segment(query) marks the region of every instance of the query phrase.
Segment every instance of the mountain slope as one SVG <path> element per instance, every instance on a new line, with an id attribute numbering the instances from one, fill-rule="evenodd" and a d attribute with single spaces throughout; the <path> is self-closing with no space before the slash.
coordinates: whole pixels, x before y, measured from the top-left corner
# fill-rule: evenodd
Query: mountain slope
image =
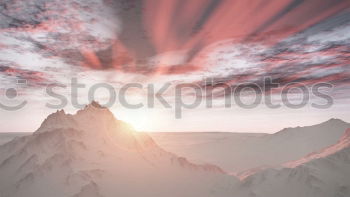
<path id="1" fill-rule="evenodd" d="M 285 163 L 281 169 L 269 169 L 263 170 L 252 175 L 245 179 L 242 184 L 243 191 L 241 190 L 239 195 L 242 197 L 250 196 L 259 197 L 267 196 L 272 197 L 281 197 L 279 196 L 292 197 L 298 196 L 303 197 L 328 197 L 332 196 L 341 197 L 345 197 L 350 196 L 350 128 L 337 144 L 331 146 L 321 151 L 308 155 L 305 157 L 296 161 Z"/>
<path id="2" fill-rule="evenodd" d="M 304 127 L 288 128 L 274 134 L 255 134 L 233 133 L 152 133 L 150 134 L 157 143 L 162 147 L 177 154 L 191 159 L 196 162 L 207 163 L 212 163 L 221 167 L 228 172 L 237 173 L 252 169 L 258 168 L 262 166 L 277 166 L 286 162 L 298 159 L 308 154 L 325 148 L 336 143 L 342 136 L 346 129 L 350 128 L 350 124 L 338 119 L 332 119 L 323 123 L 317 125 Z"/>
<path id="3" fill-rule="evenodd" d="M 12 140 L 17 137 L 20 137 L 32 134 L 28 132 L 9 132 L 7 133 L 0 133 L 0 145 L 4 144 Z"/>
<path id="4" fill-rule="evenodd" d="M 225 174 L 220 168 L 210 165 L 197 165 L 189 162 L 185 159 L 163 150 L 146 134 L 134 132 L 124 123 L 115 119 L 109 110 L 94 103 L 72 115 L 67 114 L 63 111 L 59 111 L 49 116 L 33 135 L 17 138 L 10 142 L 0 146 L 0 197 L 36 197 L 41 196 L 60 197 L 101 196 L 106 197 L 118 195 L 124 196 L 229 196 L 232 191 L 232 186 L 238 184 L 238 179 Z"/>

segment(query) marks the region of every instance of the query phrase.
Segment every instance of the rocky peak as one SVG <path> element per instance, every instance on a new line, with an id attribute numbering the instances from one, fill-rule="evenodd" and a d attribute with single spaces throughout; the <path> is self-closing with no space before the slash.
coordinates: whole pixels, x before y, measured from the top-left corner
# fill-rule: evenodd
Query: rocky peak
<path id="1" fill-rule="evenodd" d="M 118 144 L 118 146 L 131 148 L 140 147 L 144 148 L 151 147 L 156 147 L 156 146 L 152 139 L 146 134 L 142 134 L 135 131 L 127 124 L 122 121 L 116 119 L 111 111 L 107 108 L 102 106 L 97 102 L 93 102 L 90 104 L 85 106 L 85 108 L 80 110 L 75 114 L 71 115 L 66 113 L 62 110 L 60 110 L 48 116 L 42 124 L 40 128 L 35 132 L 39 134 L 46 132 L 63 132 L 67 130 L 72 129 L 76 131 L 81 131 L 84 141 L 86 142 L 99 140 L 100 141 L 110 141 L 114 144 Z"/>
<path id="2" fill-rule="evenodd" d="M 91 104 L 87 105 L 87 107 L 94 107 L 100 109 L 106 109 L 106 107 L 104 107 L 97 102 L 96 101 L 92 101 Z"/>
<path id="3" fill-rule="evenodd" d="M 85 106 L 85 108 L 80 110 L 75 114 L 68 114 L 63 110 L 58 110 L 54 113 L 49 115 L 44 121 L 40 127 L 36 132 L 50 131 L 56 129 L 60 129 L 73 128 L 77 129 L 84 130 L 91 128 L 99 130 L 103 126 L 107 124 L 113 124 L 117 121 L 114 116 L 112 112 L 107 108 L 102 106 L 97 102 L 94 101 L 90 104 Z"/>

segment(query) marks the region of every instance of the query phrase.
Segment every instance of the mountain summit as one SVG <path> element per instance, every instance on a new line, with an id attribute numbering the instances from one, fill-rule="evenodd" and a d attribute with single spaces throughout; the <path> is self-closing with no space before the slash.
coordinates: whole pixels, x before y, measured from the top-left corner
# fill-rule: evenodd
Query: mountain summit
<path id="1" fill-rule="evenodd" d="M 97 125 L 101 126 L 107 123 L 117 123 L 124 124 L 120 121 L 118 122 L 108 108 L 103 107 L 97 102 L 94 101 L 90 104 L 85 106 L 85 108 L 80 110 L 74 115 L 66 114 L 64 110 L 59 110 L 55 113 L 48 116 L 37 131 L 37 132 L 41 132 L 48 131 L 59 128 L 78 128 L 84 130 L 89 130 L 87 126 L 91 127 L 92 125 L 97 126 Z M 94 129 L 99 129 L 98 127 Z"/>
<path id="2" fill-rule="evenodd" d="M 143 133 L 138 133 L 130 126 L 126 123 L 122 121 L 116 119 L 111 111 L 107 108 L 102 106 L 94 100 L 91 104 L 87 105 L 83 109 L 79 110 L 76 114 L 66 114 L 64 110 L 60 110 L 48 116 L 41 125 L 39 129 L 34 133 L 50 132 L 60 130 L 75 130 L 82 133 L 85 141 L 93 138 L 95 140 L 111 141 L 119 146 L 131 148 L 135 148 L 135 146 L 140 146 L 149 145 L 156 146 L 153 140 L 147 135 Z"/>

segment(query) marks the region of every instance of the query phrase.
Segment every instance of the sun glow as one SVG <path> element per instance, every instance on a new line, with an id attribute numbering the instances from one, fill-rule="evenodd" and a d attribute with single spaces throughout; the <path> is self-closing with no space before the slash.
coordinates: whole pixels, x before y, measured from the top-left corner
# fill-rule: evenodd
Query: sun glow
<path id="1" fill-rule="evenodd" d="M 118 119 L 123 121 L 131 125 L 135 130 L 140 131 L 150 131 L 154 129 L 154 127 L 157 123 L 157 121 L 159 121 L 155 113 L 145 110 L 122 110 L 124 111 L 119 111 L 116 113 Z"/>

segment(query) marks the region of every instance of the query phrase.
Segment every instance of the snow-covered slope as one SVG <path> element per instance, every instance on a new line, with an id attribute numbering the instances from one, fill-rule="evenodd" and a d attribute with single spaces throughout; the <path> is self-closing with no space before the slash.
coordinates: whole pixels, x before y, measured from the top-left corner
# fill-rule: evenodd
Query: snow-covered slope
<path id="1" fill-rule="evenodd" d="M 62 110 L 51 115 L 43 122 L 41 126 L 33 135 L 17 138 L 10 142 L 0 146 L 0 197 L 7 197 L 87 197 L 91 196 L 95 197 L 134 196 L 218 196 L 231 196 L 233 185 L 237 185 L 238 179 L 225 173 L 218 167 L 211 165 L 197 165 L 189 162 L 184 158 L 179 157 L 160 148 L 147 134 L 134 132 L 127 124 L 115 119 L 109 110 L 94 103 L 72 115 L 66 114 Z"/>
<path id="2" fill-rule="evenodd" d="M 225 170 L 232 173 L 236 173 L 265 166 L 274 166 L 282 164 L 289 161 L 296 160 L 312 152 L 320 150 L 336 143 L 344 133 L 347 128 L 350 128 L 350 124 L 338 119 L 332 119 L 323 123 L 317 125 L 304 127 L 288 128 L 274 134 L 255 134 L 233 133 L 219 133 L 215 132 L 211 133 L 151 133 L 152 138 L 162 147 L 167 150 L 191 159 L 196 162 L 205 163 L 212 163 L 221 167 Z"/>
<path id="3" fill-rule="evenodd" d="M 348 129 L 345 133 L 343 137 L 334 145 L 328 147 L 324 149 L 317 152 L 311 153 L 304 157 L 295 161 L 291 161 L 284 164 L 283 166 L 290 167 L 292 168 L 309 162 L 313 160 L 321 158 L 325 158 L 330 155 L 335 154 L 342 151 L 347 148 L 350 147 L 350 129 Z"/>
<path id="4" fill-rule="evenodd" d="M 32 134 L 28 132 L 9 132 L 7 133 L 0 133 L 0 145 L 4 144 L 12 140 L 17 137 L 20 137 Z"/>
<path id="5" fill-rule="evenodd" d="M 350 196 L 350 130 L 348 130 L 338 143 L 316 153 L 308 155 L 303 158 L 293 162 L 289 162 L 283 165 L 284 167 L 272 169 L 267 169 L 252 175 L 243 180 L 240 192 L 238 195 L 242 197 L 267 197 L 265 196 L 274 197 L 328 197 L 346 197 Z"/>

